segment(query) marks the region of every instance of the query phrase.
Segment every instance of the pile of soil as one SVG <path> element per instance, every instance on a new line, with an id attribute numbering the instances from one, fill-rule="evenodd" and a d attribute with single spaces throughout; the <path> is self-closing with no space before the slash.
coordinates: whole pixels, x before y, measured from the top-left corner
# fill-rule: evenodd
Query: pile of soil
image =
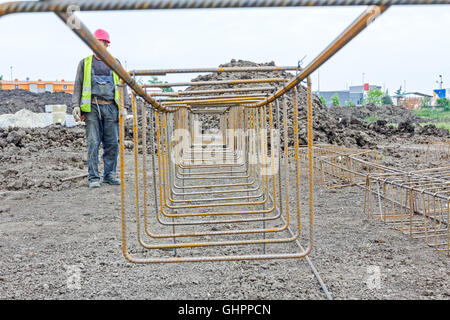
<path id="1" fill-rule="evenodd" d="M 66 105 L 67 109 L 66 113 L 71 114 L 73 109 L 72 104 L 72 94 L 63 92 L 53 92 L 35 93 L 25 90 L 17 89 L 15 90 L 0 90 L 0 114 L 13 114 L 23 109 L 26 109 L 35 113 L 41 113 L 45 112 L 45 105 Z M 131 99 L 127 98 L 125 100 L 127 112 L 131 113 Z"/>
<path id="2" fill-rule="evenodd" d="M 15 90 L 0 90 L 0 114 L 13 114 L 23 109 L 26 109 L 36 113 L 41 113 L 45 112 L 45 105 L 58 105 L 63 104 L 67 105 L 67 112 L 72 113 L 72 94 L 61 92 L 56 92 L 52 93 L 48 92 L 40 93 L 35 93 L 25 90 L 17 89 Z"/>
<path id="3" fill-rule="evenodd" d="M 62 147 L 70 147 L 76 150 L 80 149 L 84 144 L 84 138 L 85 132 L 84 128 L 66 128 L 59 125 L 54 125 L 46 128 L 0 128 L 0 151 L 6 152 L 9 147 L 16 147 L 29 149 L 31 148 L 35 148 L 39 150 L 47 148 Z"/>
<path id="4" fill-rule="evenodd" d="M 422 127 L 421 125 L 416 122 L 413 122 L 409 120 L 405 121 L 399 123 L 397 127 L 388 124 L 387 120 L 378 120 L 372 123 L 368 124 L 358 119 L 354 118 L 349 119 L 345 118 L 339 121 L 346 127 L 352 127 L 352 125 L 356 123 L 355 128 L 361 128 L 370 132 L 379 133 L 384 140 L 389 140 L 390 137 L 395 136 L 399 138 L 410 138 L 415 135 L 426 136 L 430 136 L 446 138 L 450 137 L 449 131 L 446 129 L 438 128 L 434 125 L 430 124 Z"/>
<path id="5" fill-rule="evenodd" d="M 389 140 L 393 137 L 410 138 L 415 135 L 429 137 L 435 137 L 446 138 L 450 137 L 450 133 L 447 129 L 437 128 L 434 124 L 429 124 L 422 127 L 419 123 L 430 122 L 430 118 L 424 118 L 416 116 L 411 110 L 407 108 L 389 105 L 378 106 L 371 104 L 363 106 L 349 106 L 341 107 L 333 106 L 329 108 L 329 113 L 333 115 L 339 122 L 348 128 L 348 124 L 357 124 L 358 129 L 370 132 L 374 132 L 381 135 L 380 139 Z M 365 120 L 369 117 L 375 117 L 376 121 L 369 123 Z M 398 124 L 398 126 L 394 126 L 390 124 Z"/>
<path id="6" fill-rule="evenodd" d="M 415 124 L 422 119 L 413 115 L 410 110 L 391 106 L 378 107 L 374 106 L 335 108 L 327 109 L 317 96 L 313 95 L 313 116 L 314 142 L 342 145 L 349 147 L 365 147 L 372 148 L 387 139 L 402 139 L 418 134 L 441 137 L 449 137 L 449 132 L 444 129 L 439 129 L 431 125 L 422 128 Z M 13 90 L 9 91 L 0 91 L 0 114 L 9 113 L 14 113 L 22 109 L 26 109 L 35 112 L 44 112 L 46 104 L 66 104 L 68 113 L 72 113 L 71 100 L 73 95 L 65 93 L 34 93 L 24 90 Z M 244 72 L 230 73 L 220 72 L 197 76 L 193 81 L 234 80 L 264 78 L 281 78 L 292 79 L 294 74 L 282 71 L 273 72 Z M 300 144 L 307 144 L 307 132 L 306 128 L 307 112 L 306 104 L 307 98 L 307 92 L 305 87 L 300 84 L 297 86 L 299 110 L 299 132 Z M 218 67 L 242 67 L 275 66 L 275 62 L 259 63 L 235 59 Z M 223 85 L 189 87 L 185 90 L 213 89 L 244 87 L 266 87 L 270 84 L 259 84 Z M 289 137 L 289 143 L 293 145 L 293 123 L 292 119 L 293 99 L 293 91 L 285 95 L 289 111 L 288 117 Z M 363 119 L 371 114 L 384 119 L 368 125 Z M 127 120 L 126 131 L 126 140 L 131 138 L 131 124 Z M 206 122 L 205 126 L 217 127 L 217 120 L 213 117 L 209 117 L 210 124 Z M 398 128 L 386 125 L 392 122 L 399 123 Z"/>
<path id="7" fill-rule="evenodd" d="M 7 190 L 48 189 L 53 191 L 73 187 L 71 182 L 61 182 L 62 178 L 78 175 L 86 172 L 85 138 L 84 129 L 80 128 L 67 128 L 59 126 L 53 126 L 45 128 L 16 128 L 0 129 L 0 190 Z"/>
<path id="8" fill-rule="evenodd" d="M 425 119 L 416 116 L 410 109 L 391 105 L 387 105 L 377 106 L 373 104 L 361 106 L 346 106 L 342 107 L 336 106 L 330 106 L 329 111 L 335 118 L 355 118 L 363 120 L 369 117 L 374 117 L 378 120 L 384 120 L 388 123 L 398 123 L 407 121 L 410 122 L 422 122 L 427 119 Z"/>
<path id="9" fill-rule="evenodd" d="M 238 80 L 264 78 L 292 78 L 293 76 L 291 73 L 283 71 L 275 71 L 273 72 L 220 72 L 201 75 L 191 80 L 192 82 L 203 81 L 230 80 Z M 268 67 L 275 66 L 275 62 L 257 63 L 249 61 L 232 59 L 229 63 L 219 65 L 219 68 L 238 67 Z M 260 84 L 256 83 L 254 84 L 228 85 L 228 84 L 221 85 L 201 86 L 202 89 L 217 89 L 226 88 L 249 87 L 263 87 L 274 86 L 266 83 L 262 83 Z M 198 87 L 189 87 L 185 91 L 199 90 Z"/>
<path id="10" fill-rule="evenodd" d="M 358 132 L 340 130 L 338 127 L 339 123 L 333 116 L 328 113 L 327 108 L 323 105 L 318 97 L 314 95 L 312 100 L 313 114 L 314 141 L 320 143 L 344 144 L 344 138 L 348 136 L 356 137 L 352 144 L 356 144 L 356 140 L 361 141 L 363 146 L 370 142 L 370 138 L 361 136 Z M 241 72 L 225 73 L 221 72 L 198 76 L 197 78 L 192 79 L 193 82 L 198 81 L 232 80 L 249 79 L 276 78 L 282 78 L 291 79 L 295 76 L 289 72 L 279 71 L 273 72 Z M 297 99 L 299 107 L 299 118 L 300 130 L 299 132 L 300 144 L 307 144 L 307 139 L 306 123 L 307 115 L 307 109 L 306 105 L 307 99 L 307 91 L 305 87 L 300 84 L 296 87 L 298 92 Z M 270 66 L 275 66 L 275 62 L 261 63 L 257 63 L 249 61 L 232 59 L 230 63 L 223 64 L 218 67 L 247 67 Z M 196 87 L 190 87 L 185 90 L 192 90 L 215 89 L 245 87 L 262 87 L 273 86 L 273 84 L 266 84 L 217 85 Z M 293 90 L 285 95 L 289 111 L 288 116 L 288 127 L 293 128 L 292 114 L 293 106 Z M 293 145 L 293 130 L 289 130 L 289 143 Z M 282 110 L 280 104 L 280 112 L 282 117 Z M 208 127 L 208 122 L 204 124 Z"/>
<path id="11" fill-rule="evenodd" d="M 339 108 L 339 110 L 331 110 L 324 106 L 316 95 L 313 95 L 312 103 L 313 115 L 314 142 L 342 145 L 349 147 L 360 147 L 373 148 L 381 142 L 394 139 L 393 135 L 400 139 L 411 138 L 415 133 L 445 137 L 450 136 L 448 130 L 439 129 L 434 126 L 427 126 L 423 128 L 415 124 L 421 119 L 412 114 L 410 110 L 389 106 L 379 111 L 376 106 L 366 106 L 360 110 L 359 107 Z M 284 78 L 291 79 L 295 76 L 289 72 L 278 71 L 274 72 L 246 72 L 228 73 L 220 72 L 197 76 L 192 81 L 237 80 L 242 79 L 273 78 Z M 299 121 L 300 127 L 299 134 L 300 144 L 307 144 L 307 132 L 306 128 L 307 116 L 307 89 L 300 83 L 297 87 L 298 94 L 297 99 L 299 107 Z M 218 67 L 242 67 L 275 66 L 275 62 L 261 63 L 233 59 L 230 63 L 223 64 Z M 288 117 L 289 137 L 289 143 L 293 145 L 293 123 L 292 119 L 293 99 L 293 92 L 292 90 L 285 95 L 289 111 Z M 244 87 L 270 86 L 266 84 L 252 84 L 230 85 L 221 85 L 189 87 L 185 90 L 214 89 Z M 376 112 L 389 115 L 389 121 L 381 121 L 370 125 L 362 120 L 365 116 L 376 114 Z M 400 123 L 397 129 L 386 125 L 395 119 Z M 208 123 L 207 119 L 205 126 L 214 126 L 215 122 Z M 339 115 L 338 111 L 346 113 Z"/>

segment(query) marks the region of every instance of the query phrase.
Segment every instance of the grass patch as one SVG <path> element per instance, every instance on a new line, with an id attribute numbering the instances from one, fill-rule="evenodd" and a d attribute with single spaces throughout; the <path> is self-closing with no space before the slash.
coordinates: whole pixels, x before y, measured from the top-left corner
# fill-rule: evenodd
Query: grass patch
<path id="1" fill-rule="evenodd" d="M 419 110 L 412 110 L 415 115 L 421 117 L 433 119 L 438 119 L 446 121 L 450 121 L 450 111 L 449 109 L 439 108 L 422 108 Z"/>
<path id="2" fill-rule="evenodd" d="M 428 122 L 424 123 L 420 123 L 420 125 L 423 127 L 427 125 L 435 125 L 437 128 L 446 129 L 450 131 L 450 122 Z"/>
<path id="3" fill-rule="evenodd" d="M 371 115 L 373 116 L 368 116 L 363 119 L 365 121 L 368 123 L 372 123 L 377 121 L 381 119 L 379 116 Z"/>

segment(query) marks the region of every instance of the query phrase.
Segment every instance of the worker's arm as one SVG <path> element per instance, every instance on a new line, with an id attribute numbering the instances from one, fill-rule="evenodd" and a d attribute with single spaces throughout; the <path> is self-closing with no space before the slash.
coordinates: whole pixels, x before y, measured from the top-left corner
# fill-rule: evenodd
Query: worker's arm
<path id="1" fill-rule="evenodd" d="M 84 75 L 84 60 L 81 60 L 78 66 L 76 77 L 74 84 L 74 90 L 72 96 L 72 114 L 74 117 L 75 121 L 79 122 L 80 121 L 85 121 L 85 114 L 84 116 L 80 109 L 82 95 L 82 91 Z"/>
<path id="2" fill-rule="evenodd" d="M 84 75 L 84 60 L 81 60 L 78 66 L 77 71 L 76 77 L 74 85 L 74 89 L 72 97 L 72 106 L 73 108 L 78 107 L 80 107 L 81 103 L 82 91 Z"/>

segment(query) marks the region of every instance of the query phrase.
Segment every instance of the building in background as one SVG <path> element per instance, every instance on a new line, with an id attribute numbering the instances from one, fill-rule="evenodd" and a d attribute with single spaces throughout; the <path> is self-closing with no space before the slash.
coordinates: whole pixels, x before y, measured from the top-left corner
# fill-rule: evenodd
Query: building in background
<path id="1" fill-rule="evenodd" d="M 62 81 L 43 81 L 40 79 L 36 81 L 31 81 L 27 80 L 23 81 L 19 81 L 17 78 L 13 81 L 0 80 L 0 90 L 11 90 L 20 89 L 25 90 L 36 93 L 47 92 L 64 92 L 72 94 L 74 86 L 74 82 L 61 80 Z"/>
<path id="2" fill-rule="evenodd" d="M 446 98 L 450 100 L 450 88 L 446 88 L 448 89 L 437 89 L 433 90 L 432 105 L 432 106 L 436 106 L 437 102 L 437 99 L 442 98 Z"/>
<path id="3" fill-rule="evenodd" d="M 341 105 L 345 105 L 349 103 L 350 99 L 355 105 L 360 105 L 363 103 L 363 99 L 366 93 L 371 89 L 380 89 L 381 91 L 381 86 L 371 85 L 367 83 L 363 85 L 350 86 L 348 90 L 332 91 L 318 91 L 313 93 L 320 97 L 322 96 L 326 101 L 327 107 L 331 106 L 332 98 L 336 93 L 339 98 Z"/>
<path id="4" fill-rule="evenodd" d="M 411 109 L 420 109 L 423 103 L 424 99 L 429 99 L 430 103 L 431 101 L 432 95 L 423 94 L 425 93 L 415 92 L 405 92 L 405 93 L 393 95 L 393 99 L 395 99 L 395 105 L 400 106 Z"/>

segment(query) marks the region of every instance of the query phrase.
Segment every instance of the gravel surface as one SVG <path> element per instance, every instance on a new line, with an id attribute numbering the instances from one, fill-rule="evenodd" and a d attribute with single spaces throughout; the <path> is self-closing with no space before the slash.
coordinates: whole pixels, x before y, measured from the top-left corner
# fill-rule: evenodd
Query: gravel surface
<path id="1" fill-rule="evenodd" d="M 44 129 L 17 128 L 0 129 L 0 294 L 0 299 L 265 299 L 326 299 L 305 259 L 287 260 L 220 262 L 138 265 L 127 262 L 121 252 L 121 200 L 120 187 L 105 185 L 98 189 L 89 189 L 86 179 L 76 179 L 63 183 L 61 179 L 86 173 L 86 153 L 84 128 L 64 128 L 54 126 Z M 315 184 L 314 248 L 310 256 L 332 295 L 336 299 L 449 299 L 449 257 L 426 245 L 422 239 L 413 239 L 366 215 L 363 211 L 364 193 L 357 187 L 329 190 Z M 393 131 L 383 121 L 368 125 L 355 118 L 339 121 L 314 99 L 314 126 L 316 142 L 333 143 L 350 147 L 371 147 L 382 154 L 381 164 L 405 170 L 432 168 L 448 165 L 448 157 L 425 152 L 428 141 L 449 141 L 448 133 L 430 128 L 423 134 L 413 122 L 406 122 Z M 137 256 L 150 256 L 136 244 L 135 234 L 133 160 L 130 124 L 126 129 L 126 138 L 127 230 L 130 234 L 130 250 Z M 257 245 L 211 248 L 178 249 L 177 255 L 244 254 L 261 254 L 264 247 Z M 292 251 L 296 246 L 290 244 L 267 246 L 267 252 Z M 375 269 L 380 272 L 380 287 L 370 289 L 368 285 Z M 302 176 L 302 205 L 307 203 L 307 180 Z M 307 137 L 304 127 L 306 113 L 302 108 L 300 139 Z M 151 256 L 173 256 L 173 251 L 152 250 Z M 73 286 L 74 270 L 80 270 L 80 287 Z M 149 190 L 149 208 L 155 208 L 154 192 Z M 299 85 L 299 101 L 304 101 L 305 89 Z M 234 61 L 230 65 L 248 65 L 248 62 Z M 163 232 L 168 228 L 157 227 L 156 231 Z M 212 80 L 207 76 L 198 80 Z M 307 206 L 301 211 L 307 214 Z M 247 238 L 243 234 L 236 239 Z M 293 104 L 290 96 L 288 104 Z"/>
<path id="2" fill-rule="evenodd" d="M 305 260 L 219 262 L 147 265 L 134 265 L 126 261 L 121 253 L 120 204 L 120 188 L 104 185 L 100 189 L 90 190 L 85 180 L 75 180 L 60 191 L 34 187 L 29 190 L 0 190 L 0 233 L 3 240 L 0 244 L 0 299 L 7 299 L 270 299 L 326 299 Z M 425 245 L 422 240 L 412 239 L 378 221 L 370 219 L 362 212 L 363 192 L 357 187 L 328 190 L 316 185 L 315 202 L 315 236 L 312 260 L 335 299 L 449 299 L 449 260 L 447 256 Z M 25 160 L 35 164 L 65 154 L 58 148 L 50 148 L 43 158 L 30 157 Z M 373 267 L 380 269 L 381 282 L 379 289 L 369 289 L 367 285 Z M 74 266 L 80 270 L 80 289 L 67 287 Z M 127 152 L 127 186 L 132 187 L 132 155 Z M 241 253 L 262 253 L 262 247 L 246 248 Z M 170 252 L 161 251 L 153 254 L 171 256 Z M 396 157 L 387 156 L 389 161 L 395 161 Z M 130 206 L 128 214 L 133 215 L 133 210 Z M 131 217 L 128 226 L 134 226 Z M 36 176 L 43 174 L 38 169 Z M 198 249 L 188 254 L 203 251 Z M 154 201 L 150 193 L 150 202 Z"/>

